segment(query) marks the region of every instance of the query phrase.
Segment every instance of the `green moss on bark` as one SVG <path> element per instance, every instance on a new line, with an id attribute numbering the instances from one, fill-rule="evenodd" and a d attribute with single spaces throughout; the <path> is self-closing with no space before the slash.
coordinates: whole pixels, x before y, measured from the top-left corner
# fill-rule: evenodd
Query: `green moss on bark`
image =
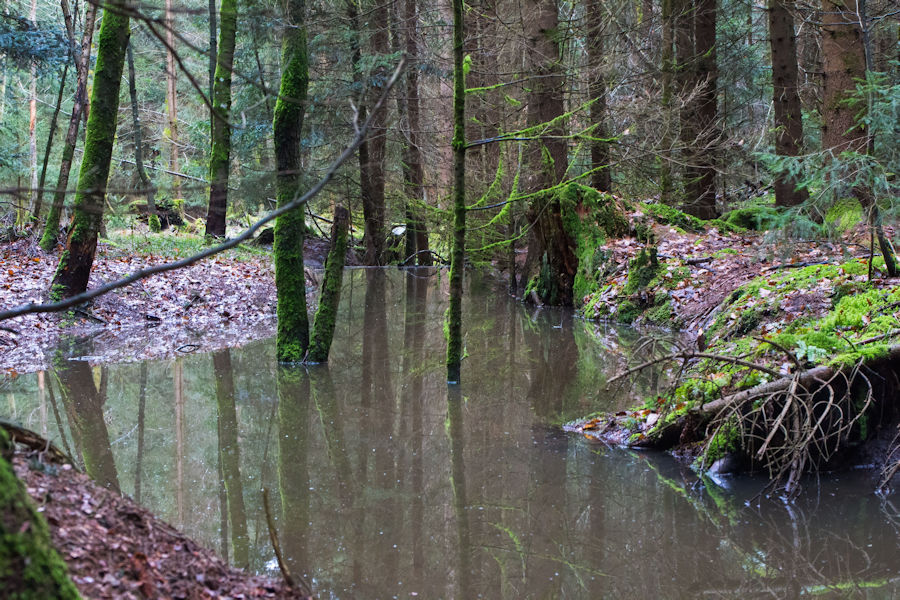
<path id="1" fill-rule="evenodd" d="M 282 50 L 282 79 L 274 112 L 273 129 L 277 169 L 276 192 L 278 206 L 284 206 L 300 196 L 300 143 L 308 85 L 308 62 L 306 32 L 304 21 L 305 3 L 301 0 L 289 0 L 284 4 L 285 18 L 288 25 L 283 35 Z M 275 260 L 278 320 L 276 346 L 278 359 L 283 362 L 300 362 L 305 358 L 309 343 L 309 330 L 303 257 L 303 241 L 305 229 L 304 207 L 298 207 L 276 219 L 273 249 Z"/>
<path id="2" fill-rule="evenodd" d="M 15 600 L 79 599 L 78 591 L 68 577 L 65 563 L 52 546 L 48 527 L 42 515 L 35 510 L 22 483 L 18 479 L 7 459 L 11 453 L 10 443 L 5 431 L 0 430 L 0 589 L 4 598 Z"/>
<path id="3" fill-rule="evenodd" d="M 348 242 L 349 222 L 349 212 L 344 206 L 336 205 L 334 213 L 334 217 L 331 235 L 332 239 L 331 244 L 325 267 L 325 272 L 320 293 L 319 303 L 315 316 L 314 327 L 309 354 L 307 362 L 319 363 L 327 362 L 334 332 L 337 313 L 340 301 L 344 265 Z"/>

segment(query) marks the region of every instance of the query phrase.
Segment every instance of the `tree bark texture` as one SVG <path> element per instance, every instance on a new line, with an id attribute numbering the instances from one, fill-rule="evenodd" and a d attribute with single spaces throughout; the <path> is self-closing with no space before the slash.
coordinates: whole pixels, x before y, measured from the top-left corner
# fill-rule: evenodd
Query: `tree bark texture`
<path id="1" fill-rule="evenodd" d="M 769 30 L 772 60 L 773 100 L 776 154 L 780 156 L 800 156 L 803 145 L 802 109 L 799 93 L 799 73 L 793 17 L 794 0 L 769 0 Z M 795 206 L 804 202 L 808 196 L 807 191 L 796 189 L 796 180 L 779 174 L 774 183 L 776 206 Z"/>
<path id="2" fill-rule="evenodd" d="M 284 4 L 284 16 L 287 27 L 283 35 L 282 48 L 282 76 L 278 98 L 276 102 L 273 126 L 277 169 L 276 192 L 278 205 L 282 206 L 300 195 L 300 146 L 309 79 L 306 29 L 304 20 L 305 0 L 286 0 Z M 276 351 L 279 360 L 285 362 L 299 362 L 304 359 L 309 345 L 309 329 L 303 256 L 303 242 L 305 230 L 305 214 L 302 205 L 276 220 L 274 245 L 277 297 L 277 328 Z"/>
<path id="3" fill-rule="evenodd" d="M 384 258 L 385 224 L 385 160 L 387 112 L 383 110 L 373 115 L 367 138 L 365 160 L 361 148 L 360 155 L 360 178 L 365 227 L 364 235 L 366 248 L 364 260 L 365 264 L 372 266 L 383 264 Z M 387 5 L 383 4 L 372 9 L 370 16 L 372 26 L 371 37 L 371 50 L 377 57 L 389 54 L 389 13 Z M 370 105 L 374 105 L 389 75 L 383 66 L 379 66 L 371 75 L 367 86 Z"/>
<path id="4" fill-rule="evenodd" d="M 70 226 L 65 250 L 61 256 L 51 287 L 51 297 L 57 300 L 73 296 L 86 290 L 96 249 L 97 239 L 103 215 L 104 201 L 117 125 L 118 102 L 126 49 L 130 34 L 127 9 L 121 0 L 112 0 L 104 13 L 99 39 L 91 102 L 92 106 L 86 130 L 86 139 L 74 204 L 73 220 Z"/>
<path id="5" fill-rule="evenodd" d="M 350 220 L 349 212 L 344 206 L 337 204 L 335 208 L 331 234 L 331 243 L 325 266 L 325 271 L 320 291 L 319 304 L 315 315 L 312 339 L 308 358 L 308 362 L 317 363 L 327 362 L 333 337 L 341 293 L 343 273 L 347 251 Z"/>
<path id="6" fill-rule="evenodd" d="M 532 0 L 525 4 L 526 26 L 525 37 L 527 60 L 533 78 L 527 82 L 531 90 L 528 98 L 527 121 L 532 136 L 538 137 L 529 143 L 526 158 L 528 173 L 526 188 L 528 192 L 537 194 L 532 199 L 528 213 L 531 235 L 528 251 L 529 277 L 534 276 L 533 270 L 538 269 L 540 282 L 536 289 L 541 301 L 548 304 L 572 306 L 574 277 L 577 270 L 577 259 L 573 250 L 574 244 L 564 226 L 558 196 L 552 192 L 540 192 L 556 185 L 564 179 L 568 165 L 568 144 L 565 138 L 566 129 L 560 118 L 564 113 L 565 79 L 561 73 L 557 0 Z"/>
<path id="7" fill-rule="evenodd" d="M 660 174 L 660 202 L 670 206 L 673 202 L 674 185 L 671 158 L 675 124 L 673 119 L 672 108 L 674 69 L 674 39 L 673 0 L 661 0 L 661 18 L 662 38 L 661 61 L 661 82 L 662 86 L 661 105 L 663 116 L 663 131 L 661 139 Z"/>
<path id="8" fill-rule="evenodd" d="M 862 29 L 859 22 L 858 0 L 822 0 L 822 50 L 824 61 L 824 79 L 822 105 L 822 147 L 836 155 L 844 151 L 866 152 L 868 139 L 865 127 L 854 128 L 857 109 L 842 103 L 856 87 L 856 79 L 865 78 L 866 64 Z"/>
<path id="9" fill-rule="evenodd" d="M 405 74 L 405 81 L 406 141 L 403 154 L 403 173 L 407 199 L 406 216 L 406 259 L 415 254 L 418 266 L 432 266 L 432 258 L 429 250 L 427 226 L 424 217 L 424 170 L 419 138 L 421 107 L 419 98 L 417 26 L 418 22 L 417 0 L 405 0 L 404 5 L 402 33 L 408 64 Z M 399 99 L 404 94 L 398 94 Z"/>
<path id="10" fill-rule="evenodd" d="M 8 460 L 12 454 L 12 447 L 5 431 L 0 430 L 0 588 L 6 598 L 51 598 L 61 600 L 79 599 L 79 593 L 68 577 L 65 563 L 53 547 L 46 521 L 33 505 L 22 482 L 17 478 Z"/>
<path id="11" fill-rule="evenodd" d="M 463 0 L 453 0 L 453 57 L 454 89 L 453 98 L 454 132 L 452 141 L 453 155 L 453 209 L 454 217 L 449 287 L 450 295 L 447 316 L 447 382 L 460 383 L 462 352 L 462 303 L 465 250 L 466 223 L 465 190 L 466 177 L 465 172 L 466 145 L 465 132 L 465 77 L 463 68 L 464 32 Z"/>
<path id="12" fill-rule="evenodd" d="M 610 192 L 612 187 L 610 164 L 610 152 L 609 143 L 603 140 L 609 137 L 607 122 L 607 87 L 605 77 L 605 66 L 603 20 L 599 17 L 601 13 L 600 0 L 588 0 L 586 11 L 595 18 L 587 18 L 587 41 L 588 67 L 590 75 L 589 96 L 593 102 L 590 108 L 590 121 L 594 127 L 592 137 L 597 138 L 591 142 L 591 185 L 599 191 Z"/>
<path id="13" fill-rule="evenodd" d="M 169 161 L 169 170 L 175 173 L 179 172 L 179 157 L 177 111 L 177 82 L 175 34 L 174 26 L 175 22 L 173 7 L 173 0 L 165 0 L 165 13 L 164 17 L 166 36 L 166 99 L 168 134 L 170 150 Z M 176 176 L 173 180 L 175 198 L 181 198 L 180 180 Z"/>
<path id="14" fill-rule="evenodd" d="M 42 208 L 44 191 L 46 180 L 47 169 L 56 131 L 68 74 L 69 65 L 68 60 L 64 66 L 59 85 L 57 98 L 51 120 L 40 173 L 35 195 L 35 201 L 32 210 L 32 216 L 35 220 L 39 219 Z"/>
<path id="15" fill-rule="evenodd" d="M 212 104 L 214 108 L 211 119 L 211 127 L 212 143 L 209 169 L 210 191 L 205 235 L 213 237 L 225 237 L 226 229 L 227 196 L 230 165 L 231 131 L 230 122 L 232 98 L 231 90 L 238 7 L 237 0 L 222 0 L 220 11 L 219 39 L 213 89 Z"/>
<path id="16" fill-rule="evenodd" d="M 138 175 L 146 195 L 148 222 L 152 231 L 155 227 L 154 222 L 159 226 L 159 221 L 156 210 L 155 201 L 155 189 L 144 168 L 143 159 L 142 125 L 139 114 L 139 106 L 136 85 L 136 77 L 133 52 L 133 45 L 129 42 L 127 49 L 127 60 L 128 66 L 129 88 L 134 136 L 134 146 L 135 164 Z"/>
<path id="17" fill-rule="evenodd" d="M 81 118 L 87 107 L 87 81 L 90 62 L 90 53 L 97 11 L 97 4 L 88 2 L 85 7 L 84 26 L 80 50 L 77 55 L 77 80 L 71 115 L 63 147 L 57 183 L 51 207 L 45 223 L 40 245 L 45 252 L 50 252 L 55 248 L 59 235 L 60 220 L 66 194 Z"/>

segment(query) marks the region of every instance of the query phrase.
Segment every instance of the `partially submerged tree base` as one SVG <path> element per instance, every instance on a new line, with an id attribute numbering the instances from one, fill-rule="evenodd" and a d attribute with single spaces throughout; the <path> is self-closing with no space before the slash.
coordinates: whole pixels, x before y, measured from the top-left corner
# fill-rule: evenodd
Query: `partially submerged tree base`
<path id="1" fill-rule="evenodd" d="M 668 404 L 659 399 L 659 406 L 595 417 L 568 427 L 572 431 L 613 444 L 669 450 L 692 459 L 701 472 L 768 471 L 773 485 L 781 485 L 789 496 L 797 492 L 802 475 L 816 468 L 878 463 L 886 464 L 886 474 L 892 474 L 896 427 L 900 420 L 900 404 L 894 400 L 900 392 L 900 348 L 893 345 L 886 354 L 848 366 L 821 366 L 796 372 L 707 402 Z M 645 363 L 627 373 L 636 372 L 659 362 L 704 359 L 743 363 L 741 359 L 682 352 Z M 763 366 L 757 370 L 768 372 Z"/>

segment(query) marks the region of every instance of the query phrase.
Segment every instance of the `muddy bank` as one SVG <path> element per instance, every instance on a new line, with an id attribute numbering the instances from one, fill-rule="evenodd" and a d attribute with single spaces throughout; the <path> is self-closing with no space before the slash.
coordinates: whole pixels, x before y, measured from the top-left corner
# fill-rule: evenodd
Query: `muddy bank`
<path id="1" fill-rule="evenodd" d="M 304 597 L 299 591 L 290 589 L 280 580 L 251 575 L 229 566 L 211 551 L 199 545 L 130 500 L 103 488 L 67 463 L 52 459 L 50 454 L 19 449 L 12 462 L 17 475 L 25 484 L 28 492 L 49 524 L 53 544 L 67 564 L 71 578 L 85 598 L 191 598 L 246 598 L 299 599 Z"/>
<path id="2" fill-rule="evenodd" d="M 52 358 L 46 351 L 59 345 L 63 336 L 90 344 L 90 361 L 95 362 L 125 362 L 167 357 L 237 346 L 274 335 L 276 324 L 276 294 L 271 256 L 265 249 L 250 252 L 221 254 L 186 268 L 157 275 L 93 300 L 86 309 L 77 311 L 74 320 L 63 323 L 59 314 L 26 315 L 0 323 L 0 373 L 13 374 L 47 369 Z M 34 242 L 25 239 L 0 246 L 0 307 L 9 308 L 31 302 L 46 301 L 46 291 L 57 263 L 57 255 L 44 253 Z M 129 249 L 101 242 L 91 274 L 91 287 L 110 282 L 143 268 L 171 261 L 171 257 L 155 256 L 145 248 Z M 310 302 L 315 298 L 316 272 L 322 267 L 328 248 L 327 240 L 312 238 L 304 244 Z M 348 264 L 359 264 L 352 256 Z"/>

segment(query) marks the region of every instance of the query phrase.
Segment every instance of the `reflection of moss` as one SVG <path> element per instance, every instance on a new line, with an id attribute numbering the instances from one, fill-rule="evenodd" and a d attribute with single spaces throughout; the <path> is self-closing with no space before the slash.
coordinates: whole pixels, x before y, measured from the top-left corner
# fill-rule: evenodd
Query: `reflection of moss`
<path id="1" fill-rule="evenodd" d="M 732 417 L 727 421 L 717 428 L 714 434 L 709 440 L 706 445 L 704 451 L 699 460 L 699 466 L 704 469 L 708 468 L 718 460 L 738 450 L 742 447 L 741 434 L 736 418 Z"/>

